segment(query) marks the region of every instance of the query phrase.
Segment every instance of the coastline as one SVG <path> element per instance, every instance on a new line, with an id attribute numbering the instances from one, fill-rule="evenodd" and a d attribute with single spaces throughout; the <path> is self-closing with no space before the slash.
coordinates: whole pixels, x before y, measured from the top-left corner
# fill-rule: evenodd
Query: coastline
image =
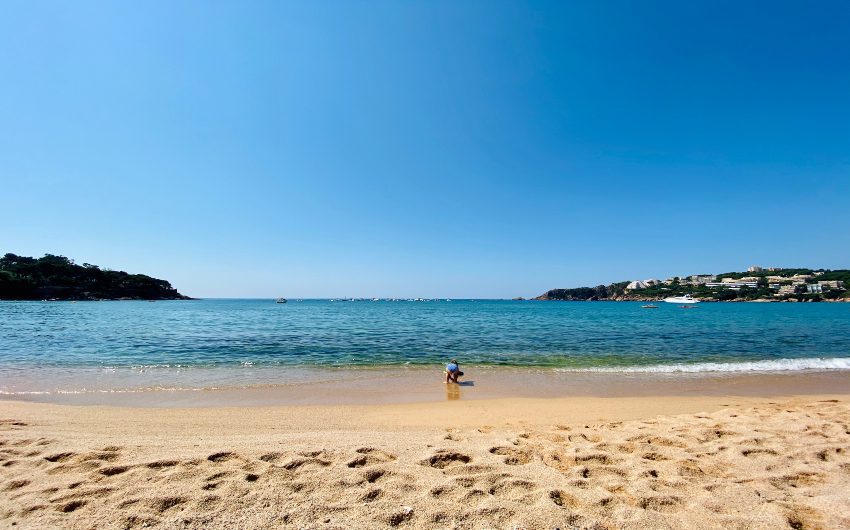
<path id="1" fill-rule="evenodd" d="M 776 299 L 761 298 L 757 299 L 734 299 L 728 300 L 706 299 L 700 299 L 699 303 L 805 303 L 835 303 L 850 302 L 850 298 L 822 299 L 817 300 L 811 299 Z M 517 298 L 513 301 L 556 302 L 663 302 L 663 300 L 656 297 L 631 297 L 588 299 L 572 299 L 550 298 L 540 296 L 532 298 L 518 300 Z"/>
<path id="2" fill-rule="evenodd" d="M 512 398 L 362 405 L 221 406 L 197 408 L 132 408 L 112 406 L 78 406 L 0 401 L 0 459 L 5 473 L 0 486 L 0 526 L 36 528 L 238 527 L 331 528 L 415 528 L 662 527 L 835 528 L 850 525 L 850 392 L 798 395 L 700 395 L 609 397 Z"/>
<path id="3" fill-rule="evenodd" d="M 185 377 L 186 370 L 151 371 L 148 381 L 159 381 L 155 386 L 98 389 L 94 386 L 79 391 L 6 393 L 0 395 L 0 403 L 18 401 L 86 406 L 161 407 L 215 407 L 228 406 L 247 407 L 303 405 L 382 405 L 511 399 L 713 397 L 720 396 L 760 397 L 850 393 L 850 369 L 770 371 L 676 371 L 676 367 L 667 367 L 674 371 L 593 371 L 541 368 L 519 368 L 463 365 L 467 373 L 459 385 L 446 385 L 439 369 L 416 366 L 280 369 L 271 367 L 250 371 L 280 374 L 281 378 L 262 384 L 203 386 L 210 378 L 203 372 L 196 381 Z M 218 373 L 218 379 L 234 381 L 241 367 Z M 184 379 L 167 381 L 164 374 L 174 374 Z"/>

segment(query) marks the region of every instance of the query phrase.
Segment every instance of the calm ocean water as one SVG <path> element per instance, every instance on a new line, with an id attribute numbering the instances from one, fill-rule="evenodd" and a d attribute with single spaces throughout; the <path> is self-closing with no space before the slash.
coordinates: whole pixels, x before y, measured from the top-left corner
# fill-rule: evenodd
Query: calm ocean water
<path id="1" fill-rule="evenodd" d="M 657 309 L 641 309 L 640 303 L 620 302 L 441 301 L 411 302 L 376 301 L 340 302 L 313 300 L 276 304 L 271 300 L 204 300 L 155 302 L 0 302 L 0 391 L 4 394 L 128 390 L 158 388 L 214 388 L 282 383 L 319 371 L 333 375 L 333 367 L 360 368 L 394 365 L 439 365 L 452 356 L 469 365 L 494 365 L 552 370 L 647 372 L 722 372 L 850 369 L 850 304 L 831 303 L 809 304 L 706 303 L 688 310 L 664 303 Z"/>

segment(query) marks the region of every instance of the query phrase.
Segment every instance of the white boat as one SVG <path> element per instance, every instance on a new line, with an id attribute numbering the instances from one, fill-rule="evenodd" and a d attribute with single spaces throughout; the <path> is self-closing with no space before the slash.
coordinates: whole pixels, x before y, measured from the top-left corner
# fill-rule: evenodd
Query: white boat
<path id="1" fill-rule="evenodd" d="M 695 299 L 689 294 L 682 296 L 678 296 L 668 297 L 663 300 L 664 302 L 678 304 L 694 304 L 699 303 L 699 300 Z"/>
<path id="2" fill-rule="evenodd" d="M 287 303 L 287 301 L 286 299 L 281 297 L 276 299 L 276 303 Z"/>

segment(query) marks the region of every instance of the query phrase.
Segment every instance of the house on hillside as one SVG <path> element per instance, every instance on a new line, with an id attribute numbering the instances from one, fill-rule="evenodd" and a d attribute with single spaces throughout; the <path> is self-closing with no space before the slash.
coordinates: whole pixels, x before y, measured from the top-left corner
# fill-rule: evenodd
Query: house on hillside
<path id="1" fill-rule="evenodd" d="M 638 290 L 647 288 L 647 286 L 645 282 L 641 281 L 632 281 L 624 288 L 627 290 Z"/>

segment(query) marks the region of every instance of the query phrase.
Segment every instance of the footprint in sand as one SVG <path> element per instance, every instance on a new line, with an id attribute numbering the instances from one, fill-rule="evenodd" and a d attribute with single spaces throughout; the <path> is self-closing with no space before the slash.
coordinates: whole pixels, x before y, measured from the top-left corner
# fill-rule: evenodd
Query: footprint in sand
<path id="1" fill-rule="evenodd" d="M 777 456 L 778 452 L 772 449 L 747 449 L 741 451 L 741 454 L 748 457 L 751 456 L 767 455 L 770 456 Z"/>
<path id="2" fill-rule="evenodd" d="M 171 508 L 187 502 L 186 498 L 178 496 L 169 496 L 167 497 L 162 497 L 150 500 L 147 504 L 151 508 L 161 514 Z"/>
<path id="3" fill-rule="evenodd" d="M 387 519 L 388 524 L 393 527 L 398 526 L 405 522 L 410 520 L 413 516 L 413 508 L 406 507 L 400 511 L 394 513 L 390 515 Z"/>
<path id="4" fill-rule="evenodd" d="M 155 461 L 145 464 L 145 467 L 158 470 L 173 467 L 178 465 L 180 461 L 172 460 L 161 460 L 159 461 Z"/>
<path id="5" fill-rule="evenodd" d="M 370 490 L 361 496 L 360 499 L 363 502 L 371 502 L 379 498 L 383 493 L 381 489 L 377 488 Z"/>
<path id="6" fill-rule="evenodd" d="M 299 458 L 294 458 L 280 464 L 275 464 L 276 467 L 288 470 L 293 471 L 309 463 L 311 463 L 311 459 Z"/>
<path id="7" fill-rule="evenodd" d="M 489 453 L 496 455 L 505 456 L 504 463 L 508 465 L 521 465 L 528 464 L 532 459 L 531 455 L 526 451 L 521 450 L 509 447 L 497 447 L 499 446 L 490 448 Z"/>
<path id="8" fill-rule="evenodd" d="M 429 495 L 435 498 L 445 497 L 457 491 L 457 487 L 451 484 L 442 484 L 444 485 L 435 486 L 429 490 Z M 470 481 L 469 488 L 472 484 Z"/>
<path id="9" fill-rule="evenodd" d="M 384 476 L 388 474 L 385 470 L 379 469 L 371 469 L 364 472 L 363 475 L 365 479 L 368 483 L 374 483 Z"/>
<path id="10" fill-rule="evenodd" d="M 822 473 L 810 472 L 797 472 L 799 473 L 785 475 L 775 478 L 769 479 L 769 482 L 778 489 L 783 490 L 789 488 L 797 488 L 819 484 L 825 482 L 825 477 Z"/>
<path id="11" fill-rule="evenodd" d="M 347 466 L 351 468 L 357 468 L 377 464 L 385 463 L 396 459 L 395 455 L 370 447 L 363 447 L 355 451 L 361 455 L 356 457 L 347 463 Z"/>
<path id="12" fill-rule="evenodd" d="M 822 450 L 815 453 L 816 458 L 822 461 L 828 461 L 834 458 L 838 455 L 844 454 L 844 449 L 840 447 L 836 447 Z"/>
<path id="13" fill-rule="evenodd" d="M 121 474 L 129 470 L 131 468 L 128 466 L 112 466 L 110 467 L 99 469 L 99 473 L 105 476 L 112 476 L 116 475 Z"/>
<path id="14" fill-rule="evenodd" d="M 439 469 L 442 469 L 453 466 L 466 464 L 472 461 L 471 457 L 462 453 L 447 451 L 439 451 L 428 458 L 420 462 L 421 465 L 428 466 Z"/>
<path id="15" fill-rule="evenodd" d="M 642 509 L 664 512 L 678 511 L 678 510 L 682 504 L 681 498 L 674 496 L 655 496 L 653 497 L 647 497 L 640 499 L 638 504 Z"/>
<path id="16" fill-rule="evenodd" d="M 213 462 L 224 462 L 233 458 L 237 455 L 231 452 L 218 452 L 208 456 L 206 460 Z"/>
<path id="17" fill-rule="evenodd" d="M 573 508 L 579 505 L 578 500 L 574 497 L 561 490 L 553 490 L 549 492 L 549 498 L 558 506 L 568 508 Z"/>
<path id="18" fill-rule="evenodd" d="M 94 461 L 111 462 L 119 458 L 120 455 L 114 452 L 104 451 L 97 451 L 84 454 L 80 456 L 79 460 L 83 462 L 90 461 Z"/>
<path id="19" fill-rule="evenodd" d="M 487 492 L 491 495 L 503 495 L 508 494 L 515 497 L 515 492 L 520 494 L 529 492 L 536 488 L 536 483 L 522 479 L 509 479 L 511 480 L 497 479 L 490 487 Z"/>
<path id="20" fill-rule="evenodd" d="M 69 513 L 74 511 L 86 505 L 87 501 L 77 499 L 79 500 L 74 500 L 62 505 L 57 508 L 57 510 L 65 513 Z"/>
<path id="21" fill-rule="evenodd" d="M 587 462 L 600 464 L 605 465 L 609 465 L 615 463 L 613 459 L 606 454 L 602 453 L 593 453 L 595 454 L 583 455 L 577 455 L 575 458 L 576 463 L 587 463 Z"/>
<path id="22" fill-rule="evenodd" d="M 50 462 L 63 462 L 75 456 L 76 454 L 72 452 L 62 452 L 64 453 L 59 453 L 52 455 L 44 457 L 44 459 Z"/>
<path id="23" fill-rule="evenodd" d="M 159 519 L 136 515 L 130 515 L 122 519 L 122 527 L 127 529 L 152 527 L 159 524 Z"/>
<path id="24" fill-rule="evenodd" d="M 22 480 L 13 480 L 7 483 L 7 485 L 2 489 L 5 491 L 10 491 L 18 489 L 27 486 L 31 481 L 24 479 Z"/>

